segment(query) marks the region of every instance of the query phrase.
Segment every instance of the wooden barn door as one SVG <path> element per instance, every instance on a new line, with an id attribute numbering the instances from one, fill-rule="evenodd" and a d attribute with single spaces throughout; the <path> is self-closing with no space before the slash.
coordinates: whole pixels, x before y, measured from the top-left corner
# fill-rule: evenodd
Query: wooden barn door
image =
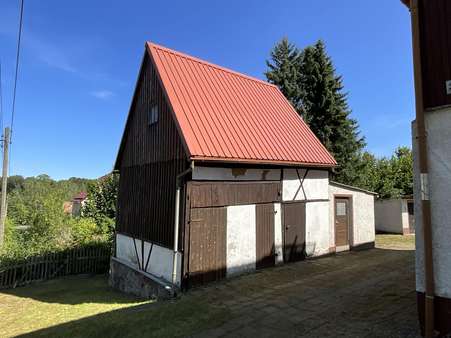
<path id="1" fill-rule="evenodd" d="M 274 266 L 275 262 L 274 230 L 274 206 L 271 202 L 270 204 L 257 204 L 256 207 L 256 268 L 259 269 L 267 267 Z"/>
<path id="2" fill-rule="evenodd" d="M 189 285 L 195 285 L 202 284 L 225 278 L 226 272 L 226 208 L 222 207 L 215 207 L 211 208 L 191 208 L 190 221 L 190 237 L 189 260 Z"/>
<path id="3" fill-rule="evenodd" d="M 305 220 L 305 202 L 295 202 L 293 203 L 289 203 L 283 204 L 283 215 L 284 237 L 284 261 L 287 262 L 299 261 L 305 258 L 305 229 L 306 225 Z"/>

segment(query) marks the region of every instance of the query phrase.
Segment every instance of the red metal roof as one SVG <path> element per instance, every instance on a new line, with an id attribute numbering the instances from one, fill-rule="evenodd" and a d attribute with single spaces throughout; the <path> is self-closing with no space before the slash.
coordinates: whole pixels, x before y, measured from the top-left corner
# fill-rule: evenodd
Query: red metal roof
<path id="1" fill-rule="evenodd" d="M 265 82 L 152 43 L 147 43 L 147 47 L 158 71 L 164 88 L 192 160 L 232 162 L 327 166 L 335 166 L 336 162 L 333 157 L 320 142 L 276 86 Z"/>
<path id="2" fill-rule="evenodd" d="M 87 193 L 82 191 L 83 192 L 80 192 L 73 197 L 74 200 L 83 200 L 87 198 Z"/>

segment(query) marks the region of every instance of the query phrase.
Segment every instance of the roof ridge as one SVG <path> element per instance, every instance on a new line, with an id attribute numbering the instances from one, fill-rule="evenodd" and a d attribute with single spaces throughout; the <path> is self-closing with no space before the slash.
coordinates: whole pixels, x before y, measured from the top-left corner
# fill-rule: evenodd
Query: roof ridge
<path id="1" fill-rule="evenodd" d="M 249 75 L 238 72 L 233 70 L 213 63 L 190 55 L 185 53 L 180 52 L 158 44 L 148 41 L 147 42 L 148 46 L 152 48 L 158 49 L 174 54 L 178 56 L 183 57 L 202 64 L 225 72 L 245 78 L 252 81 L 266 85 L 272 87 L 278 88 L 277 86 L 261 79 L 256 78 Z"/>

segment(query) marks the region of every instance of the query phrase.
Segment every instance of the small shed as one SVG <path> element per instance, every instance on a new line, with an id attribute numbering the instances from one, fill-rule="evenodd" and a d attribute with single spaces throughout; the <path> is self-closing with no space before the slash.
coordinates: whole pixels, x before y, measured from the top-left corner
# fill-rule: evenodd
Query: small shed
<path id="1" fill-rule="evenodd" d="M 415 232 L 414 205 L 413 196 L 405 196 L 401 198 L 391 199 L 382 199 L 376 200 L 375 204 L 376 226 L 376 231 L 383 233 L 403 234 L 404 235 L 416 233 Z"/>
<path id="2" fill-rule="evenodd" d="M 331 181 L 329 186 L 330 216 L 331 231 L 334 235 L 335 246 L 337 251 L 349 250 L 350 248 L 357 249 L 371 248 L 374 247 L 375 233 L 375 217 L 374 202 L 377 194 L 373 192 L 359 188 Z"/>
<path id="3" fill-rule="evenodd" d="M 335 231 L 329 213 L 331 209 L 329 174 L 336 162 L 276 86 L 153 43 L 146 43 L 145 53 L 115 166 L 120 174 L 116 231 L 116 246 L 111 268 L 111 283 L 120 289 L 144 295 L 143 280 L 154 282 L 147 292 L 152 295 L 161 291 L 160 284 L 169 288 L 189 287 L 281 264 L 336 252 Z M 348 247 L 374 245 L 374 224 L 360 222 L 360 216 L 351 216 L 345 223 L 346 214 L 340 218 L 349 229 Z M 343 200 L 350 197 L 347 208 L 360 212 L 358 191 L 336 187 L 343 190 Z"/>

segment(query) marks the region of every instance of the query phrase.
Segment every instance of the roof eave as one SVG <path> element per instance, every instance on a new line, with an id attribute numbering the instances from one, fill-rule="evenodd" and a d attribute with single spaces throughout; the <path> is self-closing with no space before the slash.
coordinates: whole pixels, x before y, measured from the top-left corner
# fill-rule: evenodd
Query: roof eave
<path id="1" fill-rule="evenodd" d="M 369 194 L 376 196 L 378 196 L 378 193 L 361 188 L 345 184 L 334 181 L 329 181 L 329 184 L 333 186 L 340 187 L 346 189 L 353 190 Z"/>
<path id="2" fill-rule="evenodd" d="M 240 164 L 248 164 L 271 165 L 283 166 L 298 167 L 303 167 L 316 168 L 329 169 L 337 167 L 337 164 L 329 163 L 317 163 L 307 162 L 275 160 L 246 159 L 228 158 L 203 157 L 201 156 L 192 156 L 191 160 L 202 163 L 225 163 L 229 164 L 233 163 Z"/>

